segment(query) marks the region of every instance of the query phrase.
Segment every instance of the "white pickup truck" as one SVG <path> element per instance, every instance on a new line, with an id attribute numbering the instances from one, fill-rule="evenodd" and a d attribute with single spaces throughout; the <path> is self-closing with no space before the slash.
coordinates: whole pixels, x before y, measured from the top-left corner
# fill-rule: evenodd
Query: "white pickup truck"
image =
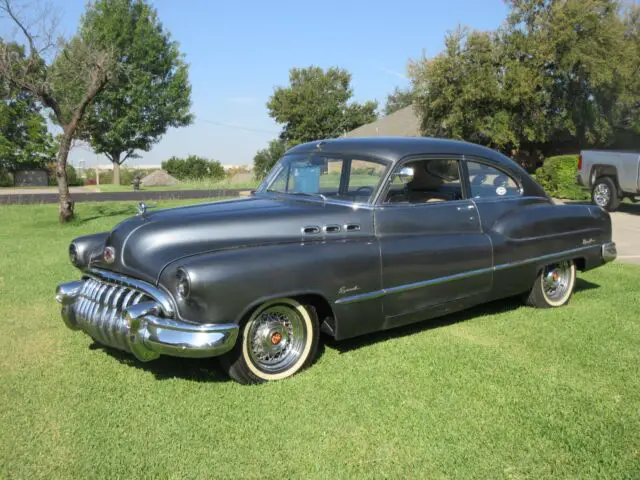
<path id="1" fill-rule="evenodd" d="M 585 150 L 579 153 L 577 183 L 591 189 L 592 202 L 608 211 L 613 211 L 617 209 L 621 201 L 626 197 L 635 202 L 640 196 L 640 152 L 601 151 L 595 150 Z"/>

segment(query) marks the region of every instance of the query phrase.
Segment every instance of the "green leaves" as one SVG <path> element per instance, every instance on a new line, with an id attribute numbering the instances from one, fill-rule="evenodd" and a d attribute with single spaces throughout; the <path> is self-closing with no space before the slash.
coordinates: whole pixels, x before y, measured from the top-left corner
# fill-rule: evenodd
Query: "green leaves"
<path id="1" fill-rule="evenodd" d="M 205 179 L 220 180 L 225 177 L 225 172 L 224 168 L 220 162 L 214 160 L 210 160 L 196 155 L 190 155 L 184 159 L 173 157 L 166 161 L 162 162 L 162 169 L 179 180 L 198 180 Z"/>
<path id="2" fill-rule="evenodd" d="M 524 151 L 546 156 L 555 151 L 596 146 L 631 146 L 640 142 L 640 84 L 637 73 L 640 67 L 639 7 L 634 5 L 623 11 L 616 0 L 509 0 L 510 12 L 504 27 L 492 34 L 461 29 L 447 35 L 444 52 L 432 59 L 422 58 L 411 65 L 410 74 L 415 92 L 414 104 L 423 119 L 422 127 L 425 134 L 465 139 L 513 153 Z"/>
<path id="3" fill-rule="evenodd" d="M 411 89 L 401 89 L 397 86 L 392 93 L 387 96 L 387 100 L 383 111 L 384 115 L 389 115 L 395 112 L 412 104 L 412 93 Z"/>
<path id="4" fill-rule="evenodd" d="M 268 173 L 278 160 L 284 155 L 286 148 L 284 141 L 281 139 L 275 139 L 270 141 L 268 147 L 258 151 L 254 157 L 253 164 L 254 164 L 253 171 L 254 175 L 257 180 L 262 180 Z"/>
<path id="5" fill-rule="evenodd" d="M 83 137 L 88 140 L 96 152 L 105 154 L 114 162 L 121 163 L 134 154 L 136 150 L 148 151 L 166 132 L 168 128 L 189 125 L 193 120 L 190 110 L 190 98 L 191 88 L 188 78 L 188 68 L 176 44 L 158 20 L 156 11 L 144 0 L 101 0 L 96 2 L 83 18 L 80 35 L 86 42 L 104 46 L 113 52 L 119 65 L 118 71 L 106 89 L 100 93 L 88 110 L 82 126 Z"/>
<path id="6" fill-rule="evenodd" d="M 351 75 L 345 70 L 338 68 L 330 68 L 325 71 L 321 68 L 312 66 L 307 68 L 295 68 L 290 71 L 289 86 L 276 88 L 267 105 L 271 117 L 278 123 L 283 125 L 281 136 L 288 146 L 319 139 L 335 137 L 376 119 L 377 102 L 367 102 L 363 104 L 350 102 L 353 92 L 350 85 Z"/>
<path id="7" fill-rule="evenodd" d="M 7 83 L 0 80 L 0 170 L 14 171 L 20 168 L 26 168 L 43 167 L 55 158 L 56 145 L 52 136 L 48 131 L 45 119 L 40 111 L 40 107 L 33 95 L 25 92 L 10 88 Z M 16 51 L 24 58 L 22 49 L 16 47 Z"/>

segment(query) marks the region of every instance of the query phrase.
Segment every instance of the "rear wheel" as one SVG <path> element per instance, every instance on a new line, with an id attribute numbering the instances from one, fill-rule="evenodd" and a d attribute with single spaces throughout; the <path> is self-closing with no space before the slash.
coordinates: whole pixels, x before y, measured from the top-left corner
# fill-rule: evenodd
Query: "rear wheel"
<path id="1" fill-rule="evenodd" d="M 618 208 L 620 201 L 620 196 L 616 185 L 612 178 L 604 176 L 597 179 L 593 185 L 592 194 L 592 202 L 608 211 L 613 211 Z"/>
<path id="2" fill-rule="evenodd" d="M 221 357 L 221 365 L 231 378 L 243 384 L 251 384 L 288 378 L 309 365 L 315 356 L 319 340 L 319 322 L 314 308 L 289 298 L 282 298 L 263 303 L 249 317 L 242 328 L 241 335 L 232 350 Z"/>
<path id="3" fill-rule="evenodd" d="M 575 263 L 570 260 L 545 266 L 537 277 L 533 287 L 527 297 L 527 304 L 534 307 L 541 308 L 550 308 L 563 306 L 567 304 L 574 290 L 576 277 L 576 270 Z"/>

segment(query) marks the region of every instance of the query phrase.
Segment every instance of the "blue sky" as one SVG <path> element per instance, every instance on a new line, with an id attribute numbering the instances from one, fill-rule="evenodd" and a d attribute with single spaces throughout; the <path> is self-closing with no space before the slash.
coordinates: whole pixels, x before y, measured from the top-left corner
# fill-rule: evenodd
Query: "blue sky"
<path id="1" fill-rule="evenodd" d="M 460 24 L 483 30 L 495 29 L 503 22 L 507 11 L 503 0 L 395 0 L 391 1 L 329 0 L 318 2 L 275 0 L 266 1 L 174 0 L 155 0 L 154 4 L 164 25 L 178 41 L 189 65 L 192 88 L 192 108 L 197 120 L 189 127 L 171 130 L 150 152 L 142 152 L 142 159 L 132 161 L 137 164 L 157 164 L 172 155 L 198 154 L 229 164 L 251 163 L 254 154 L 279 133 L 279 126 L 269 118 L 265 105 L 275 86 L 287 84 L 289 68 L 315 65 L 323 67 L 338 66 L 351 71 L 355 100 L 378 99 L 381 104 L 394 87 L 408 85 L 405 73 L 408 60 L 422 55 L 433 56 L 441 50 L 445 33 Z M 85 5 L 84 0 L 53 0 L 60 9 L 62 32 L 69 35 L 74 32 Z M 70 156 L 73 162 L 83 159 L 89 164 L 96 164 L 96 156 L 88 149 L 76 147 Z M 234 125 L 248 129 L 232 128 L 221 124 Z"/>

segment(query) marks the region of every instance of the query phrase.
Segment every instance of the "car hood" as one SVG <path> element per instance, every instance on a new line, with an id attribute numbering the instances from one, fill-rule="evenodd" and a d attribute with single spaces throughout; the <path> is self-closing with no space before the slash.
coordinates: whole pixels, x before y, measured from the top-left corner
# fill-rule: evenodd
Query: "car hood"
<path id="1" fill-rule="evenodd" d="M 148 212 L 128 219 L 117 225 L 107 237 L 106 245 L 115 249 L 115 262 L 106 264 L 102 259 L 94 266 L 157 283 L 163 269 L 176 260 L 197 254 L 232 248 L 241 248 L 276 243 L 296 242 L 325 238 L 326 234 L 306 235 L 301 232 L 305 226 L 343 225 L 353 223 L 360 225 L 360 230 L 351 234 L 342 227 L 340 232 L 331 234 L 332 239 L 371 234 L 373 227 L 371 211 L 351 206 L 319 202 L 314 200 L 283 198 L 248 197 L 239 199 Z"/>

